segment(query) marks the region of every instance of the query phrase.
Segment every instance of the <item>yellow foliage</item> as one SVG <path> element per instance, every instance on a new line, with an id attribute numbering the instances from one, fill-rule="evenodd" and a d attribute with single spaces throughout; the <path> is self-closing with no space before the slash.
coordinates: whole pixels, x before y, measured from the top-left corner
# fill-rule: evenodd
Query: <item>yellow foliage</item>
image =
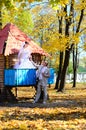
<path id="1" fill-rule="evenodd" d="M 80 0 L 79 3 L 78 1 L 76 5 L 75 3 L 75 9 L 77 10 L 81 10 L 86 8 L 86 1 L 84 0 Z"/>
<path id="2" fill-rule="evenodd" d="M 74 36 L 73 34 L 71 38 L 70 36 L 70 42 L 73 44 L 79 44 L 80 40 L 80 33 L 76 33 Z"/>
<path id="3" fill-rule="evenodd" d="M 64 6 L 69 3 L 69 0 L 60 0 L 59 4 L 63 6 Z"/>
<path id="4" fill-rule="evenodd" d="M 41 37 L 40 39 L 42 42 L 42 47 L 47 51 L 50 53 L 53 53 L 58 51 L 62 51 L 64 52 L 65 50 L 70 48 L 72 43 L 73 44 L 75 45 L 75 46 L 80 43 L 80 36 L 81 34 L 77 33 L 79 34 L 73 34 L 74 32 L 73 33 L 73 28 L 75 25 L 77 29 L 77 24 L 80 18 L 80 13 L 81 9 L 85 7 L 86 3 L 85 1 L 81 0 L 79 2 L 73 1 L 71 2 L 74 2 L 74 9 L 77 10 L 77 14 L 74 18 L 75 22 L 70 25 L 69 33 L 69 37 L 65 37 L 65 22 L 64 18 L 65 16 L 65 19 L 69 20 L 71 19 L 72 21 L 72 15 L 71 17 L 72 13 L 71 15 L 72 12 L 70 12 L 70 15 L 66 16 L 67 15 L 65 11 L 64 13 L 64 6 L 68 4 L 69 2 L 69 0 L 59 0 L 59 4 L 57 1 L 50 0 L 52 5 L 54 9 L 58 10 L 57 13 L 52 11 L 52 12 L 47 15 L 41 15 L 43 16 L 38 15 L 38 13 L 42 8 L 42 6 L 37 7 L 32 10 L 32 11 L 37 12 L 37 17 L 35 17 L 37 22 L 35 22 L 35 25 L 34 32 L 36 32 L 36 36 Z M 59 24 L 58 19 L 60 20 L 61 17 L 63 17 L 62 26 L 62 32 L 64 35 L 62 35 L 58 33 L 59 31 Z M 83 23 L 81 27 L 85 28 L 85 22 L 86 20 L 84 20 L 84 25 Z M 48 7 L 49 9 L 51 8 L 49 7 Z M 57 23 L 57 24 L 55 23 L 56 21 Z M 53 14 L 55 15 L 52 15 Z"/>
<path id="5" fill-rule="evenodd" d="M 33 0 L 28 0 L 29 3 L 30 1 L 30 3 L 35 1 Z"/>
<path id="6" fill-rule="evenodd" d="M 67 47 L 68 49 L 69 45 L 69 37 L 66 37 L 62 35 L 58 34 L 56 38 L 56 35 L 52 35 L 52 37 L 51 41 L 48 42 L 50 43 L 47 43 L 43 44 L 43 48 L 47 50 L 49 52 L 54 52 L 61 51 L 65 51 Z"/>
<path id="7" fill-rule="evenodd" d="M 55 15 L 62 17 L 61 16 L 65 17 L 66 15 L 66 14 L 62 9 L 60 12 Z"/>

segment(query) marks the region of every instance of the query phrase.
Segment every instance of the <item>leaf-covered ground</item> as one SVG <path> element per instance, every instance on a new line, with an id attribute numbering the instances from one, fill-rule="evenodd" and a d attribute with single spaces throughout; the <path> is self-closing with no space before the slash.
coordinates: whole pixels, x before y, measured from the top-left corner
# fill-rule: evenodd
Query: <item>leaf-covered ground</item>
<path id="1" fill-rule="evenodd" d="M 35 92 L 34 88 L 30 87 L 26 87 L 18 88 L 17 94 L 18 102 L 16 103 L 0 103 L 0 130 L 86 130 L 86 84 L 78 84 L 76 88 L 72 88 L 72 86 L 70 85 L 66 85 L 65 91 L 62 93 L 61 92 L 57 93 L 55 89 L 53 84 L 49 89 L 48 87 L 49 99 L 46 105 L 41 104 L 43 103 L 38 103 L 34 104 L 32 103 L 33 101 L 32 97 L 33 97 Z M 13 89 L 13 93 L 15 94 L 15 89 Z"/>

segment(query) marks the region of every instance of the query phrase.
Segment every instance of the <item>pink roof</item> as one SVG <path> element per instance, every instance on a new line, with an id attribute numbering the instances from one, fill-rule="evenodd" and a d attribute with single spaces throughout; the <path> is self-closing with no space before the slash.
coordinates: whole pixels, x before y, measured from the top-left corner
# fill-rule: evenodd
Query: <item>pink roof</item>
<path id="1" fill-rule="evenodd" d="M 31 39 L 24 33 L 19 29 L 18 28 L 17 26 L 11 23 L 9 23 L 1 30 L 0 31 L 0 54 L 4 53 L 3 52 L 4 44 L 6 41 L 6 46 L 5 50 L 4 55 L 8 55 L 10 54 L 17 53 L 19 50 L 21 46 L 22 42 L 26 41 L 29 42 L 31 51 L 33 52 L 31 53 L 37 53 L 42 55 L 49 56 L 49 54 L 47 53 L 39 46 Z"/>

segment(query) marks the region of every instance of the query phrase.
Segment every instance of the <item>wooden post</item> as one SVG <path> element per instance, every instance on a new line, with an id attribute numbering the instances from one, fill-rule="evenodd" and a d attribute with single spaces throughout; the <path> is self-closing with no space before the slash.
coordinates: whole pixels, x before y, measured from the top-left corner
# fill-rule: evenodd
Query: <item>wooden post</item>
<path id="1" fill-rule="evenodd" d="M 5 62 L 5 58 L 1 53 L 0 55 L 0 92 L 2 92 L 4 87 L 4 74 Z"/>

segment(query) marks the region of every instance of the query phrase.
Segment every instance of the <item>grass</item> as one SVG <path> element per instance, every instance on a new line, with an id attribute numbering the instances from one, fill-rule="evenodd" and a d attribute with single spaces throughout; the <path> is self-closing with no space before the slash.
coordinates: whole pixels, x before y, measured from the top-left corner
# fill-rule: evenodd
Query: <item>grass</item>
<path id="1" fill-rule="evenodd" d="M 33 99 L 31 98 L 33 97 L 35 93 L 35 89 L 31 87 L 24 87 L 18 88 L 17 94 L 18 102 L 16 103 L 7 103 L 1 104 L 0 109 L 0 130 L 86 130 L 86 84 L 77 84 L 77 87 L 73 89 L 71 84 L 66 84 L 65 90 L 62 94 L 62 92 L 57 93 L 55 89 L 53 84 L 49 89 L 48 87 L 49 99 L 49 100 L 46 105 L 41 104 L 43 103 L 32 104 Z M 13 89 L 13 93 L 15 94 L 15 89 Z"/>

